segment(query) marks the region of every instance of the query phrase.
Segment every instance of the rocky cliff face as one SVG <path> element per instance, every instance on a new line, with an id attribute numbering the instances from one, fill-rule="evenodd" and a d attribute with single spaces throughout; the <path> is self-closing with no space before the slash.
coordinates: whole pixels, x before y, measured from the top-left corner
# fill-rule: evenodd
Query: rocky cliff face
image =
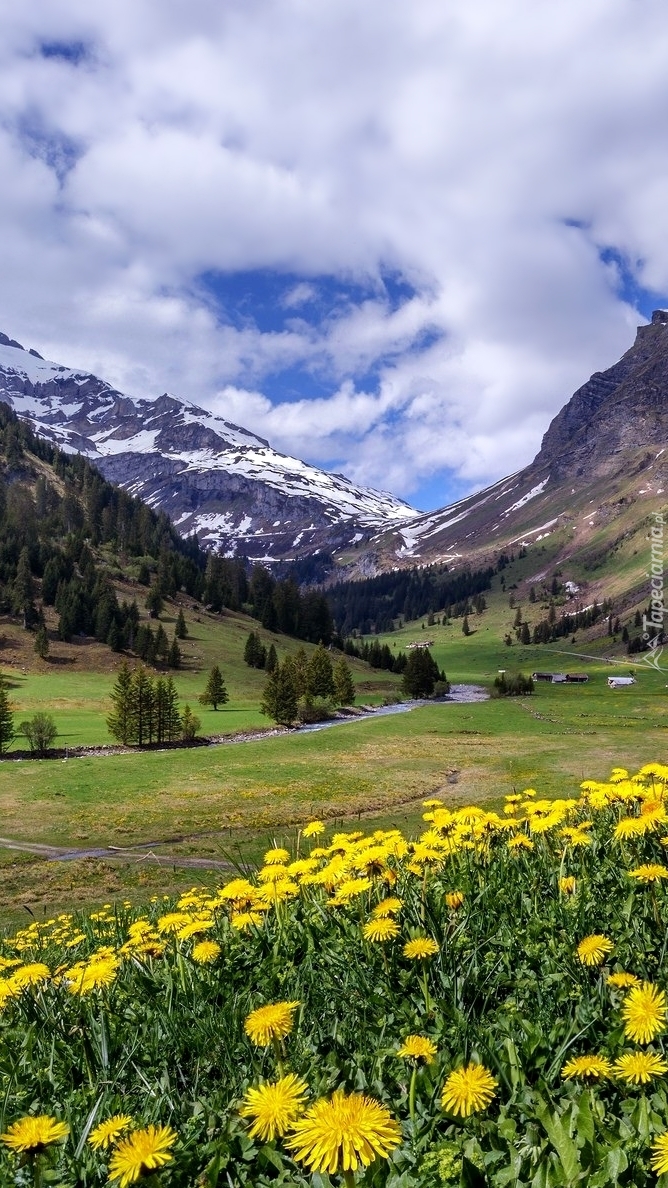
<path id="1" fill-rule="evenodd" d="M 254 560 L 276 561 L 301 558 L 320 551 L 331 551 L 366 540 L 382 526 L 417 515 L 412 508 L 388 493 L 373 491 L 274 451 L 267 441 L 190 403 L 166 394 L 154 400 L 133 400 L 96 377 L 45 361 L 35 351 L 26 351 L 15 341 L 0 333 L 0 398 L 31 423 L 37 432 L 69 452 L 79 452 L 89 457 L 107 478 L 168 513 L 182 534 L 198 533 L 201 543 L 230 555 L 242 555 Z"/>
<path id="2" fill-rule="evenodd" d="M 651 324 L 638 328 L 636 340 L 620 361 L 604 372 L 596 373 L 578 390 L 549 426 L 533 466 L 549 468 L 552 478 L 613 473 L 628 450 L 666 444 L 668 403 L 668 311 L 657 310 L 653 312 Z"/>

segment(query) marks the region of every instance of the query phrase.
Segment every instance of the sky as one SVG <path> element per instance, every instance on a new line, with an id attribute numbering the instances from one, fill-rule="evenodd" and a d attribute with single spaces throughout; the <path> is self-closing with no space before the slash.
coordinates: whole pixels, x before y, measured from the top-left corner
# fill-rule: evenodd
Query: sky
<path id="1" fill-rule="evenodd" d="M 668 302 L 668 26 L 662 0 L 394 0 L 97 0 L 32 0 L 2 7 L 0 21 L 0 330 L 59 362 L 93 371 L 135 397 L 174 392 L 266 437 L 276 448 L 431 510 L 530 462 L 552 417 L 592 372 L 610 366 L 633 341 L 636 326 Z"/>

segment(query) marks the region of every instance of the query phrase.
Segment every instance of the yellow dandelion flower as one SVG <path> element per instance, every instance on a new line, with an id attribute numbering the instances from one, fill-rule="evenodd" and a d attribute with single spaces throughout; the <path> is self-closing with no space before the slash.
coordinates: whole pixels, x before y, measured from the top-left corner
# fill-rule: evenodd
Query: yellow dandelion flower
<path id="1" fill-rule="evenodd" d="M 562 1077 L 568 1079 L 576 1078 L 587 1079 L 598 1079 L 610 1077 L 612 1070 L 612 1064 L 607 1058 L 596 1055 L 587 1055 L 573 1058 L 564 1065 L 561 1072 Z"/>
<path id="2" fill-rule="evenodd" d="M 559 879 L 559 889 L 562 894 L 567 895 L 571 895 L 575 893 L 576 889 L 576 880 L 574 876 L 564 876 Z"/>
<path id="3" fill-rule="evenodd" d="M 119 1188 L 125 1188 L 148 1172 L 158 1169 L 172 1160 L 171 1148 L 177 1140 L 177 1134 L 168 1126 L 149 1125 L 147 1128 L 136 1131 L 118 1143 L 112 1156 L 109 1167 L 109 1181 L 119 1181 Z"/>
<path id="4" fill-rule="evenodd" d="M 656 1138 L 652 1146 L 651 1167 L 653 1171 L 660 1175 L 664 1174 L 668 1172 L 668 1132 L 665 1132 Z"/>
<path id="5" fill-rule="evenodd" d="M 265 917 L 260 911 L 252 910 L 250 911 L 233 913 L 230 918 L 230 923 L 231 927 L 238 931 L 244 931 L 251 927 L 260 925 Z"/>
<path id="6" fill-rule="evenodd" d="M 372 917 L 377 918 L 385 916 L 398 914 L 401 910 L 403 906 L 403 902 L 400 898 L 391 896 L 380 901 L 372 911 Z"/>
<path id="7" fill-rule="evenodd" d="M 240 1112 L 240 1116 L 254 1118 L 254 1123 L 249 1132 L 249 1137 L 254 1138 L 259 1137 L 262 1142 L 272 1141 L 277 1137 L 281 1137 L 291 1128 L 293 1123 L 303 1112 L 304 1099 L 308 1092 L 308 1084 L 293 1074 L 289 1074 L 275 1082 L 268 1082 L 247 1091 Z"/>
<path id="8" fill-rule="evenodd" d="M 629 1083 L 637 1084 L 650 1082 L 653 1077 L 665 1075 L 668 1071 L 668 1063 L 659 1056 L 654 1054 L 641 1051 L 636 1051 L 624 1054 L 617 1059 L 614 1066 L 615 1075 Z"/>
<path id="9" fill-rule="evenodd" d="M 216 961 L 221 952 L 221 946 L 214 941 L 208 940 L 204 940 L 195 944 L 192 951 L 192 959 L 199 964 L 210 964 Z"/>
<path id="10" fill-rule="evenodd" d="M 306 1164 L 310 1172 L 325 1172 L 333 1174 L 340 1170 L 353 1172 L 372 1163 L 377 1156 L 385 1158 L 401 1143 L 401 1132 L 399 1126 L 388 1110 L 374 1099 L 355 1093 L 348 1095 L 337 1089 L 329 1100 L 322 1099 L 314 1104 L 293 1126 L 293 1134 L 286 1144 L 298 1162 Z"/>
<path id="11" fill-rule="evenodd" d="M 382 916 L 371 920 L 363 926 L 363 935 L 366 940 L 376 943 L 382 943 L 396 938 L 399 934 L 400 930 L 398 925 L 395 920 L 388 916 Z"/>
<path id="12" fill-rule="evenodd" d="M 403 952 L 404 956 L 412 960 L 424 960 L 437 954 L 439 950 L 438 943 L 431 938 L 422 937 L 418 937 L 409 941 L 404 945 Z"/>
<path id="13" fill-rule="evenodd" d="M 121 1134 L 133 1125 L 133 1119 L 131 1115 L 114 1115 L 94 1128 L 88 1138 L 89 1144 L 96 1150 L 106 1148 L 114 1143 Z"/>
<path id="14" fill-rule="evenodd" d="M 48 1145 L 65 1140 L 69 1133 L 69 1125 L 47 1115 L 26 1116 L 12 1124 L 4 1134 L 0 1135 L 1 1141 L 17 1153 L 38 1152 Z"/>
<path id="15" fill-rule="evenodd" d="M 654 883 L 668 878 L 668 868 L 664 865 L 653 863 L 644 864 L 628 872 L 630 877 L 642 883 Z"/>
<path id="16" fill-rule="evenodd" d="M 251 905 L 253 909 L 258 910 L 261 903 L 272 904 L 276 904 L 299 895 L 299 885 L 291 879 L 282 879 L 276 882 L 265 883 L 257 892 L 257 900 Z"/>
<path id="17" fill-rule="evenodd" d="M 259 883 L 273 883 L 280 882 L 290 877 L 288 869 L 285 865 L 276 863 L 276 864 L 267 866 L 259 870 L 257 876 Z"/>
<path id="18" fill-rule="evenodd" d="M 95 990 L 103 988 L 111 984 L 116 978 L 121 962 L 114 956 L 100 959 L 93 959 L 86 963 L 80 963 L 65 972 L 63 976 L 68 985 L 70 993 L 83 996 Z"/>
<path id="19" fill-rule="evenodd" d="M 417 1035 L 409 1035 L 403 1042 L 402 1046 L 397 1050 L 397 1056 L 405 1059 L 422 1060 L 428 1064 L 433 1063 L 437 1050 L 436 1045 L 429 1039 L 425 1037 Z"/>
<path id="20" fill-rule="evenodd" d="M 321 820 L 316 820 L 309 823 L 303 828 L 302 833 L 305 838 L 315 837 L 321 835 L 325 830 L 325 825 Z"/>
<path id="21" fill-rule="evenodd" d="M 446 905 L 452 910 L 457 910 L 463 905 L 465 898 L 464 893 L 460 890 L 456 890 L 452 892 L 446 893 L 445 898 Z"/>
<path id="22" fill-rule="evenodd" d="M 618 989 L 626 989 L 640 985 L 640 980 L 636 975 L 622 971 L 610 974 L 607 980 L 608 984 Z"/>
<path id="23" fill-rule="evenodd" d="M 0 980 L 0 1011 L 2 1011 L 8 1002 L 20 995 L 20 988 L 9 979 Z"/>
<path id="24" fill-rule="evenodd" d="M 487 1108 L 496 1095 L 497 1082 L 485 1066 L 475 1063 L 455 1069 L 448 1077 L 442 1091 L 441 1105 L 444 1110 L 464 1117 Z"/>
<path id="25" fill-rule="evenodd" d="M 170 912 L 158 918 L 157 927 L 160 932 L 171 933 L 176 933 L 183 927 L 191 922 L 191 918 L 186 912 Z"/>
<path id="26" fill-rule="evenodd" d="M 352 878 L 344 880 L 338 884 L 334 897 L 330 902 L 334 906 L 338 906 L 346 904 L 353 898 L 365 893 L 371 889 L 373 885 L 372 880 L 367 877 L 361 877 L 359 878 Z"/>
<path id="27" fill-rule="evenodd" d="M 217 899 L 222 902 L 241 902 L 252 901 L 256 894 L 256 888 L 247 880 L 243 878 L 238 878 L 233 880 L 217 892 Z"/>
<path id="28" fill-rule="evenodd" d="M 293 1016 L 296 1009 L 300 1004 L 298 1001 L 269 1004 L 256 1009 L 249 1014 L 244 1023 L 244 1030 L 254 1044 L 258 1046 L 268 1046 L 275 1039 L 282 1039 L 291 1032 L 294 1024 Z"/>
<path id="29" fill-rule="evenodd" d="M 613 836 L 617 840 L 624 840 L 631 837 L 642 836 L 648 829 L 648 825 L 642 818 L 634 817 L 627 817 L 621 819 L 615 828 Z"/>
<path id="30" fill-rule="evenodd" d="M 290 855 L 289 851 L 283 848 L 273 848 L 264 853 L 264 861 L 265 865 L 285 865 L 290 859 Z"/>
<path id="31" fill-rule="evenodd" d="M 534 842 L 523 834 L 517 834 L 517 835 L 509 839 L 507 843 L 507 848 L 511 851 L 518 851 L 522 849 L 530 850 L 534 849 Z"/>
<path id="32" fill-rule="evenodd" d="M 433 797 L 429 798 L 422 802 L 422 806 L 425 808 L 439 808 L 443 805 L 443 801 L 438 798 Z"/>
<path id="33" fill-rule="evenodd" d="M 602 964 L 607 954 L 613 951 L 614 946 L 610 939 L 601 934 L 591 934 L 583 939 L 578 945 L 576 950 L 578 958 L 583 965 L 590 967 L 598 966 Z"/>
<path id="34" fill-rule="evenodd" d="M 182 941 L 187 940 L 203 932 L 213 929 L 215 923 L 213 919 L 209 918 L 195 921 L 178 930 L 177 934 L 177 938 Z"/>
<path id="35" fill-rule="evenodd" d="M 51 971 L 45 964 L 37 962 L 20 966 L 13 971 L 12 978 L 14 985 L 21 989 L 38 985 L 51 979 Z"/>
<path id="36" fill-rule="evenodd" d="M 639 986 L 632 988 L 623 1003 L 622 1008 L 625 1035 L 631 1040 L 643 1044 L 651 1042 L 657 1035 L 665 1030 L 667 1010 L 665 993 L 649 982 L 644 982 Z"/>

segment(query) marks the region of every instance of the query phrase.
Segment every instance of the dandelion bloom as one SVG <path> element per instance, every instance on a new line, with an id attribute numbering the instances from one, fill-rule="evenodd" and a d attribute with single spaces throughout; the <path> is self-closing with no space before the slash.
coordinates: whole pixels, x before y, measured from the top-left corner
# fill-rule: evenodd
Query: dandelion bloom
<path id="1" fill-rule="evenodd" d="M 635 817 L 627 817 L 621 819 L 615 828 L 613 837 L 617 840 L 623 840 L 627 838 L 642 835 L 649 830 L 649 826 L 647 822 L 641 818 Z"/>
<path id="2" fill-rule="evenodd" d="M 644 983 L 631 989 L 622 1006 L 622 1014 L 625 1022 L 624 1027 L 625 1035 L 633 1041 L 644 1044 L 649 1043 L 656 1035 L 665 1030 L 667 1009 L 665 993 L 649 982 Z"/>
<path id="3" fill-rule="evenodd" d="M 436 941 L 431 938 L 419 937 L 409 941 L 404 945 L 403 952 L 406 957 L 413 960 L 423 960 L 438 953 L 439 947 Z"/>
<path id="4" fill-rule="evenodd" d="M 304 837 L 309 838 L 317 836 L 321 834 L 325 831 L 325 826 L 323 822 L 318 819 L 307 824 L 302 831 Z"/>
<path id="5" fill-rule="evenodd" d="M 303 1112 L 304 1099 L 308 1091 L 307 1083 L 292 1073 L 274 1082 L 268 1082 L 247 1091 L 239 1115 L 254 1119 L 254 1123 L 248 1132 L 251 1138 L 259 1137 L 262 1142 L 272 1141 L 276 1136 L 281 1137 L 291 1128 L 292 1124 Z"/>
<path id="6" fill-rule="evenodd" d="M 105 1148 L 114 1143 L 119 1136 L 133 1124 L 132 1115 L 114 1115 L 94 1128 L 88 1138 L 89 1144 L 96 1150 Z"/>
<path id="7" fill-rule="evenodd" d="M 655 1172 L 660 1175 L 668 1172 L 668 1132 L 663 1132 L 655 1141 L 652 1146 L 651 1168 Z"/>
<path id="8" fill-rule="evenodd" d="M 644 864 L 628 872 L 630 877 L 644 883 L 653 883 L 664 879 L 668 879 L 668 868 L 664 865 L 653 863 Z"/>
<path id="9" fill-rule="evenodd" d="M 497 1082 L 485 1066 L 473 1062 L 452 1072 L 447 1079 L 443 1088 L 441 1102 L 443 1109 L 463 1117 L 486 1108 L 496 1095 Z"/>
<path id="10" fill-rule="evenodd" d="M 460 889 L 452 892 L 446 893 L 445 898 L 446 905 L 452 910 L 456 910 L 463 905 L 465 897 L 463 892 Z"/>
<path id="11" fill-rule="evenodd" d="M 616 1075 L 630 1084 L 648 1083 L 653 1077 L 665 1075 L 668 1071 L 668 1063 L 658 1055 L 641 1051 L 637 1051 L 623 1054 L 615 1061 L 614 1070 Z"/>
<path id="12" fill-rule="evenodd" d="M 390 915 L 394 915 L 400 912 L 403 906 L 402 900 L 397 897 L 387 897 L 378 903 L 372 912 L 373 918 L 377 918 Z"/>
<path id="13" fill-rule="evenodd" d="M 14 984 L 11 979 L 0 980 L 0 1011 L 3 1010 L 8 1001 L 17 997 L 20 993 L 20 988 Z"/>
<path id="14" fill-rule="evenodd" d="M 231 927 L 238 931 L 244 931 L 250 927 L 260 925 L 263 920 L 263 915 L 258 911 L 234 912 L 230 918 L 230 923 Z"/>
<path id="15" fill-rule="evenodd" d="M 292 1031 L 294 1010 L 300 1005 L 299 1001 L 272 1003 L 256 1009 L 249 1014 L 244 1023 L 244 1030 L 254 1044 L 258 1046 L 268 1046 L 275 1039 L 282 1039 Z"/>
<path id="16" fill-rule="evenodd" d="M 216 961 L 221 952 L 221 946 L 214 941 L 208 940 L 203 940 L 194 945 L 192 952 L 192 957 L 195 962 L 199 964 L 210 964 Z"/>
<path id="17" fill-rule="evenodd" d="M 409 1035 L 398 1050 L 397 1055 L 405 1059 L 422 1060 L 429 1064 L 433 1063 L 437 1050 L 436 1045 L 429 1039 L 425 1037 L 417 1035 Z"/>
<path id="18" fill-rule="evenodd" d="M 371 920 L 363 926 L 363 931 L 364 939 L 377 943 L 382 943 L 395 938 L 399 935 L 400 929 L 395 920 L 390 917 L 383 916 Z"/>
<path id="19" fill-rule="evenodd" d="M 170 1149 L 176 1141 L 178 1136 L 169 1126 L 160 1126 L 150 1125 L 146 1128 L 136 1131 L 118 1143 L 112 1156 L 109 1167 L 109 1181 L 119 1180 L 119 1188 L 123 1188 L 136 1181 L 147 1172 L 160 1168 L 173 1159 Z"/>
<path id="20" fill-rule="evenodd" d="M 94 990 L 110 985 L 115 979 L 121 962 L 116 958 L 111 956 L 98 959 L 94 959 L 86 963 L 81 963 L 65 972 L 64 977 L 71 993 L 83 996 Z"/>
<path id="21" fill-rule="evenodd" d="M 343 1090 L 336 1090 L 331 1098 L 318 1100 L 293 1127 L 293 1136 L 285 1142 L 298 1162 L 305 1163 L 311 1172 L 326 1172 L 332 1174 L 340 1170 L 353 1172 L 372 1163 L 378 1155 L 385 1159 L 401 1143 L 401 1132 L 399 1126 L 388 1110 L 374 1099 L 355 1093 L 346 1096 Z"/>
<path id="22" fill-rule="evenodd" d="M 16 1152 L 22 1153 L 29 1152 L 34 1153 L 53 1143 L 63 1141 L 69 1135 L 69 1126 L 65 1123 L 57 1121 L 54 1117 L 46 1115 L 27 1116 L 12 1124 L 5 1133 L 0 1136 L 2 1142 Z"/>
<path id="23" fill-rule="evenodd" d="M 523 848 L 531 851 L 534 847 L 534 842 L 523 834 L 519 834 L 507 841 L 507 848 L 512 851 L 518 851 Z"/>
<path id="24" fill-rule="evenodd" d="M 567 895 L 571 895 L 575 893 L 576 887 L 576 880 L 574 876 L 564 876 L 559 879 L 559 889 L 562 894 Z"/>
<path id="25" fill-rule="evenodd" d="M 18 967 L 12 974 L 12 981 L 16 987 L 21 988 L 38 985 L 45 981 L 50 980 L 51 976 L 51 971 L 45 964 L 36 962 Z"/>
<path id="26" fill-rule="evenodd" d="M 610 939 L 601 934 L 591 934 L 583 939 L 577 946 L 577 956 L 582 964 L 591 967 L 598 966 L 602 964 L 607 954 L 613 951 L 614 946 Z"/>
<path id="27" fill-rule="evenodd" d="M 290 860 L 290 855 L 289 851 L 283 848 L 273 848 L 264 853 L 264 861 L 265 865 L 283 865 Z"/>
<path id="28" fill-rule="evenodd" d="M 640 979 L 634 974 L 622 971 L 611 974 L 607 979 L 608 984 L 618 989 L 626 989 L 640 985 Z"/>
<path id="29" fill-rule="evenodd" d="M 563 1078 L 570 1079 L 574 1078 L 593 1079 L 605 1078 L 610 1076 L 612 1071 L 612 1064 L 607 1058 L 596 1055 L 586 1055 L 570 1059 L 563 1067 L 561 1074 Z"/>

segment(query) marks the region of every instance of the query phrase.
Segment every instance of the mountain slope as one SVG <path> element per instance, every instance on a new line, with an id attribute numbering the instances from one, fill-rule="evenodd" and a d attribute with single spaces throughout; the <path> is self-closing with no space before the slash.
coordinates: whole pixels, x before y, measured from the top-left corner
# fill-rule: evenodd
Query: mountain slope
<path id="1" fill-rule="evenodd" d="M 455 567 L 465 563 L 479 568 L 502 553 L 537 545 L 557 563 L 570 558 L 575 570 L 593 572 L 612 550 L 625 549 L 638 558 L 634 580 L 639 582 L 650 561 L 640 543 L 648 533 L 648 517 L 668 501 L 668 312 L 655 310 L 650 325 L 639 327 L 635 342 L 618 363 L 603 373 L 595 373 L 575 394 L 550 424 L 537 457 L 528 467 L 448 507 L 407 520 L 375 535 L 367 547 L 340 558 L 347 563 L 347 576 L 365 576 L 401 565 L 427 564 L 444 561 Z"/>
<path id="2" fill-rule="evenodd" d="M 197 531 L 200 541 L 231 556 L 237 553 L 258 561 L 297 559 L 359 542 L 386 523 L 411 518 L 418 513 L 391 494 L 360 487 L 340 475 L 330 474 L 273 450 L 267 441 L 194 405 L 166 394 L 155 400 L 133 400 L 93 375 L 49 362 L 0 333 L 0 398 L 34 426 L 34 430 L 66 451 L 83 453 L 108 478 L 157 509 L 167 512 L 183 536 Z"/>

